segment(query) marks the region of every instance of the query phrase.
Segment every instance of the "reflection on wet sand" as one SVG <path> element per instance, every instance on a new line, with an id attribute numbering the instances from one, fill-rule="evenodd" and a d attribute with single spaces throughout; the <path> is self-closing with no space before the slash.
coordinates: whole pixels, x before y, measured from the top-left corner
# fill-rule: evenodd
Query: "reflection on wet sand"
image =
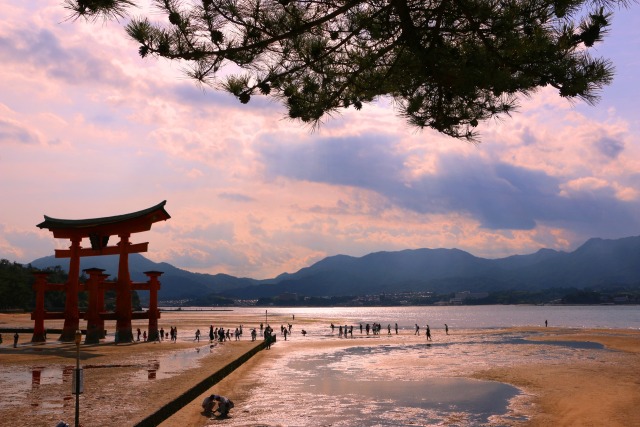
<path id="1" fill-rule="evenodd" d="M 11 367 L 0 366 L 0 382 L 4 384 L 11 384 L 12 387 L 0 387 L 0 409 L 11 406 L 12 402 L 26 400 L 32 408 L 37 408 L 37 412 L 41 414 L 51 413 L 55 414 L 62 408 L 74 404 L 71 387 L 72 377 L 75 367 L 71 365 L 50 365 L 52 366 Z M 132 374 L 127 377 L 127 381 L 133 380 L 137 382 L 167 378 L 178 374 L 182 371 L 196 366 L 200 356 L 210 353 L 191 350 L 186 350 L 167 354 L 160 358 L 150 360 L 146 363 L 100 364 L 102 365 L 87 364 L 82 367 L 87 371 L 96 370 L 114 370 L 114 377 L 122 376 L 123 369 L 132 369 Z M 47 393 L 47 386 L 58 386 L 62 384 L 64 393 Z"/>

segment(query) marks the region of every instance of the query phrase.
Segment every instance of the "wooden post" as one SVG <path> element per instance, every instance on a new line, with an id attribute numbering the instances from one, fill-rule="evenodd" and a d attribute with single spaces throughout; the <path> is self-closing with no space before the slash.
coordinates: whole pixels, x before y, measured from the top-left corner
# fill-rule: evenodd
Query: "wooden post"
<path id="1" fill-rule="evenodd" d="M 47 280 L 48 272 L 34 272 L 35 280 L 33 287 L 36 293 L 36 298 L 34 311 L 32 314 L 32 318 L 34 321 L 34 331 L 31 342 L 45 342 L 46 340 L 44 324 L 45 314 L 45 306 L 44 302 L 45 298 L 45 289 Z"/>
<path id="2" fill-rule="evenodd" d="M 63 329 L 60 339 L 63 342 L 75 342 L 76 331 L 79 330 L 79 311 L 78 302 L 80 266 L 80 246 L 81 238 L 77 237 L 71 237 L 70 256 L 70 261 L 68 275 L 68 280 L 66 286 L 66 294 L 64 315 L 65 317 Z"/>
<path id="3" fill-rule="evenodd" d="M 143 273 L 149 277 L 149 298 L 148 319 L 149 341 L 153 341 L 157 340 L 159 336 L 158 327 L 158 320 L 160 317 L 160 313 L 158 307 L 158 291 L 160 287 L 159 277 L 164 273 L 156 271 L 148 271 Z"/>
<path id="4" fill-rule="evenodd" d="M 103 328 L 100 327 L 101 320 L 100 316 L 99 299 L 99 284 L 104 269 L 91 268 L 83 270 L 90 276 L 87 282 L 88 294 L 88 306 L 86 315 L 87 325 L 85 339 L 85 344 L 92 344 L 99 343 L 102 333 Z"/>
<path id="5" fill-rule="evenodd" d="M 97 297 L 97 301 L 98 313 L 101 313 L 105 311 L 105 302 L 104 304 L 105 296 L 105 292 L 104 283 L 109 276 L 108 274 L 101 274 L 99 278 L 98 290 Z M 100 332 L 100 338 L 102 339 L 106 338 L 105 325 L 104 319 L 100 314 L 98 322 L 98 328 Z"/>
<path id="6" fill-rule="evenodd" d="M 128 260 L 130 241 L 129 242 L 130 233 L 118 234 L 121 240 L 118 244 L 119 250 L 119 263 L 116 294 L 116 313 L 117 317 L 116 322 L 117 342 L 127 343 L 133 341 L 132 324 L 131 282 L 129 272 L 129 267 Z"/>

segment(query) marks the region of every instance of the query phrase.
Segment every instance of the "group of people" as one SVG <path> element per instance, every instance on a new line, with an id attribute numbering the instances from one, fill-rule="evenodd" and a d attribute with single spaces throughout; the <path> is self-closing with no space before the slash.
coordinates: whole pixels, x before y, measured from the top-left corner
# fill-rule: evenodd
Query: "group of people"
<path id="1" fill-rule="evenodd" d="M 234 403 L 227 397 L 215 394 L 211 394 L 211 395 L 205 398 L 202 404 L 203 409 L 205 414 L 210 415 L 215 415 L 216 412 L 218 412 L 218 417 L 223 418 L 228 416 L 230 410 L 234 407 Z"/>
<path id="2" fill-rule="evenodd" d="M 137 328 L 137 341 L 140 341 L 141 339 L 141 329 L 139 328 Z M 143 341 L 147 342 L 147 334 L 146 330 L 142 333 L 143 339 Z"/>
<path id="3" fill-rule="evenodd" d="M 429 325 L 427 324 L 426 326 L 425 335 L 428 341 L 432 340 L 431 335 L 431 331 Z M 415 331 L 414 335 L 420 335 L 420 326 L 417 324 L 415 324 Z M 448 333 L 448 326 L 447 328 L 447 335 Z"/>
<path id="4" fill-rule="evenodd" d="M 226 329 L 222 327 L 217 327 L 214 329 L 213 325 L 210 325 L 209 332 L 209 338 L 210 342 L 218 341 L 219 342 L 229 341 L 234 337 L 236 341 L 240 340 L 240 339 L 243 334 L 243 325 L 237 326 L 232 334 L 231 329 Z M 199 342 L 199 329 L 196 332 L 196 338 Z M 252 339 L 253 337 L 253 330 L 252 332 Z"/>
<path id="5" fill-rule="evenodd" d="M 291 334 L 292 330 L 292 324 L 288 324 L 286 328 L 284 325 L 281 325 L 281 334 L 282 336 L 283 334 L 285 342 L 287 340 L 287 336 Z"/>
<path id="6" fill-rule="evenodd" d="M 158 335 L 154 338 L 151 333 L 148 336 L 146 329 L 144 332 L 139 328 L 136 329 L 136 340 L 146 342 L 147 340 L 157 342 L 171 339 L 171 342 L 177 342 L 178 334 L 177 327 L 170 327 L 170 331 L 166 332 L 163 327 L 158 331 Z M 117 335 L 116 340 L 117 342 Z"/>
<path id="7" fill-rule="evenodd" d="M 383 325 L 379 323 L 373 323 L 371 324 L 367 323 L 363 328 L 363 324 L 359 324 L 360 334 L 366 331 L 366 335 L 379 335 Z M 343 325 L 337 326 L 339 337 L 347 338 L 349 336 L 353 337 L 353 326 Z M 425 333 L 427 340 L 431 341 L 432 339 L 430 326 L 427 323 Z M 416 323 L 414 335 L 420 335 L 420 326 Z M 387 335 L 392 335 L 392 327 L 389 323 L 386 328 L 387 330 Z M 393 328 L 397 336 L 399 332 L 398 324 L 396 322 Z M 336 326 L 332 322 L 330 326 L 333 335 L 335 332 Z M 449 328 L 447 324 L 444 324 L 446 335 L 449 335 Z"/>

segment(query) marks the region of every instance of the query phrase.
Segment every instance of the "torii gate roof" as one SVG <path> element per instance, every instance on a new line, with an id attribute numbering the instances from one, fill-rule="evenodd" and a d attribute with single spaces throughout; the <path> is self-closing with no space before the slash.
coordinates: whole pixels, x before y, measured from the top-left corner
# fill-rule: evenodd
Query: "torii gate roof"
<path id="1" fill-rule="evenodd" d="M 60 238 L 104 236 L 116 235 L 120 233 L 134 233 L 150 230 L 152 224 L 159 221 L 167 220 L 171 217 L 164 208 L 166 200 L 158 204 L 149 208 L 139 211 L 121 215 L 90 219 L 58 219 L 49 217 L 44 215 L 45 221 L 36 226 L 42 229 L 48 229 L 53 232 L 55 238 Z"/>

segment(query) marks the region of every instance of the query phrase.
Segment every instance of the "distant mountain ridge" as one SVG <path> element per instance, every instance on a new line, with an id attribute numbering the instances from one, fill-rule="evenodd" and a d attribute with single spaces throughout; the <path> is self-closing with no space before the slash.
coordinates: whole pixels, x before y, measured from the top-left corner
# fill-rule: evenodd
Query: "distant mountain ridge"
<path id="1" fill-rule="evenodd" d="M 145 271 L 160 271 L 164 273 L 160 276 L 161 288 L 158 295 L 160 300 L 174 300 L 189 299 L 209 293 L 225 291 L 257 285 L 261 281 L 245 278 L 238 278 L 225 274 L 208 274 L 196 273 L 177 268 L 166 262 L 156 263 L 139 254 L 130 254 L 129 259 L 129 267 L 131 280 L 135 282 L 144 282 L 148 280 Z M 106 274 L 110 275 L 109 280 L 117 277 L 119 256 L 115 255 L 107 255 L 109 256 L 81 258 L 81 270 L 89 268 L 97 268 L 104 269 Z M 68 272 L 69 260 L 56 258 L 52 255 L 32 261 L 31 266 L 41 269 L 58 266 Z M 145 301 L 145 296 L 141 294 L 141 300 Z"/>
<path id="2" fill-rule="evenodd" d="M 143 271 L 152 270 L 163 271 L 159 296 L 163 300 L 196 298 L 211 293 L 241 298 L 269 297 L 285 293 L 295 293 L 308 296 L 333 296 L 407 292 L 426 292 L 447 293 L 459 291 L 540 290 L 555 287 L 574 287 L 579 289 L 595 286 L 640 284 L 640 236 L 612 240 L 596 238 L 591 239 L 572 252 L 543 249 L 529 255 L 517 255 L 496 259 L 480 258 L 459 249 L 420 249 L 373 253 L 360 257 L 341 255 L 331 256 L 293 273 L 284 273 L 272 279 L 262 280 L 235 277 L 223 274 L 214 275 L 188 272 L 166 263 L 155 263 L 138 254 L 131 255 L 129 262 L 132 281 L 146 281 Z M 117 273 L 117 255 L 82 260 L 81 268 L 95 267 Z M 60 260 L 51 256 L 36 260 L 30 264 L 38 268 L 60 265 L 64 269 L 68 268 L 68 260 Z"/>

